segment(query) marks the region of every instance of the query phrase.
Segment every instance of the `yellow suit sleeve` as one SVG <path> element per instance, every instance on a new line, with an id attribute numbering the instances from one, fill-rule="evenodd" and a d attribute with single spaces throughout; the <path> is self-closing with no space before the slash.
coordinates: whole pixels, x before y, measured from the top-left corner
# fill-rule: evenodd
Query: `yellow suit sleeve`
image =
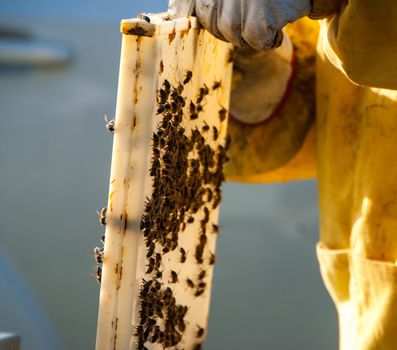
<path id="1" fill-rule="evenodd" d="M 327 37 L 328 43 L 325 52 L 329 60 L 344 73 L 349 79 L 357 84 L 362 85 L 390 89 L 397 89 L 397 27 L 396 23 L 397 13 L 397 4 L 395 0 L 353 0 L 349 1 L 341 1 L 340 9 L 335 16 L 331 17 L 324 23 L 328 33 Z"/>
<path id="2" fill-rule="evenodd" d="M 397 147 L 397 91 L 354 84 L 329 56 L 329 19 L 321 31 L 318 45 L 316 135 L 317 139 L 319 200 L 321 216 L 320 227 L 321 240 L 317 248 L 321 271 L 325 284 L 335 303 L 338 312 L 340 328 L 340 350 L 397 350 L 397 316 L 395 311 L 397 306 L 397 200 L 397 166 L 394 160 Z M 366 48 L 355 44 L 350 53 L 343 49 L 339 58 L 345 68 L 352 64 L 355 50 Z M 366 68 L 362 79 L 367 79 L 368 84 L 375 85 L 371 77 L 377 69 L 377 60 Z M 354 27 L 353 23 L 343 23 L 338 40 L 343 40 L 343 26 Z M 361 65 L 367 58 L 363 59 L 357 68 L 364 69 Z M 379 84 L 384 84 L 385 80 L 378 80 Z M 378 1 L 378 5 L 382 7 L 383 1 Z M 373 16 L 380 13 L 374 9 Z M 363 36 L 368 32 L 363 28 Z M 353 0 L 351 6 L 357 6 Z"/>
<path id="3" fill-rule="evenodd" d="M 397 350 L 397 316 L 395 311 L 397 306 L 397 218 L 397 166 L 394 160 L 397 147 L 397 91 L 366 87 L 354 84 L 332 65 L 322 50 L 327 44 L 326 32 L 322 32 L 319 42 L 317 66 L 317 101 L 316 130 L 318 154 L 318 176 L 320 209 L 321 213 L 320 231 L 321 241 L 317 248 L 321 272 L 325 283 L 335 303 L 338 312 L 340 327 L 340 350 Z"/>

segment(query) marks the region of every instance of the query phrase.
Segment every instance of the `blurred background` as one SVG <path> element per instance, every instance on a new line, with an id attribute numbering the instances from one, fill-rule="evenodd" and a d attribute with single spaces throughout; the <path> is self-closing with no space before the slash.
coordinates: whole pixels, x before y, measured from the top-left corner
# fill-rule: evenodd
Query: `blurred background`
<path id="1" fill-rule="evenodd" d="M 101 231 L 96 213 L 106 202 L 111 158 L 112 138 L 105 128 L 103 115 L 113 116 L 115 108 L 120 47 L 119 22 L 121 18 L 135 17 L 139 12 L 160 12 L 166 9 L 166 0 L 133 1 L 81 0 L 0 0 L 0 11 L 0 202 L 0 330 L 21 333 L 23 350 L 85 350 L 94 348 L 99 288 L 95 279 L 93 249 L 98 244 Z M 315 244 L 318 238 L 318 217 L 315 181 L 261 186 L 225 184 L 221 218 L 223 229 L 218 240 L 217 261 L 206 349 L 336 350 L 338 342 L 336 313 L 321 280 L 315 254 Z"/>

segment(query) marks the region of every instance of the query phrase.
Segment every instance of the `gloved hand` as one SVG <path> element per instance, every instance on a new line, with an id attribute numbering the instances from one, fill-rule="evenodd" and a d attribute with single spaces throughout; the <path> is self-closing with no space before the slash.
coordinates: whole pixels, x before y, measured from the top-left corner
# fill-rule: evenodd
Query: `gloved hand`
<path id="1" fill-rule="evenodd" d="M 286 100 L 291 84 L 294 71 L 293 48 L 289 38 L 285 33 L 282 45 L 278 48 L 271 51 L 256 51 L 249 49 L 239 49 L 234 60 L 233 82 L 231 95 L 230 114 L 239 121 L 246 124 L 257 124 L 268 119 L 278 111 Z"/>
<path id="2" fill-rule="evenodd" d="M 274 48 L 280 45 L 282 41 L 282 29 L 287 23 L 295 21 L 299 18 L 309 14 L 311 10 L 311 0 L 170 0 L 169 5 L 169 14 L 172 18 L 189 15 L 193 11 L 203 26 L 218 38 L 233 43 L 236 47 L 249 48 L 260 50 L 266 50 Z"/>

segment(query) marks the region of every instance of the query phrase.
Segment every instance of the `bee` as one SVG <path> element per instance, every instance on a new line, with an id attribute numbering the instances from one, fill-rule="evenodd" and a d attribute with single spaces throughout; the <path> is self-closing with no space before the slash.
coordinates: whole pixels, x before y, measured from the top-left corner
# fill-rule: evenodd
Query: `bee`
<path id="1" fill-rule="evenodd" d="M 105 234 L 101 234 L 100 239 L 100 240 L 104 245 L 105 241 Z"/>
<path id="2" fill-rule="evenodd" d="M 198 329 L 196 333 L 196 337 L 198 338 L 201 338 L 204 334 L 204 329 L 202 327 L 198 326 L 197 325 Z"/>
<path id="3" fill-rule="evenodd" d="M 186 105 L 185 98 L 184 98 L 181 96 L 177 96 L 177 102 L 182 106 L 180 107 L 184 107 Z"/>
<path id="4" fill-rule="evenodd" d="M 155 133 L 153 133 L 152 138 L 153 143 L 153 147 L 156 148 L 159 146 L 159 140 L 160 140 L 159 136 Z"/>
<path id="5" fill-rule="evenodd" d="M 154 177 L 158 177 L 160 174 L 160 170 L 158 169 L 151 169 L 149 173 L 150 175 L 150 176 Z"/>
<path id="6" fill-rule="evenodd" d="M 167 129 L 170 124 L 168 119 L 164 118 L 161 123 L 162 128 Z"/>
<path id="7" fill-rule="evenodd" d="M 102 272 L 102 268 L 99 266 L 97 266 L 96 271 L 96 277 L 98 284 L 101 284 Z"/>
<path id="8" fill-rule="evenodd" d="M 161 332 L 162 334 L 160 327 L 157 325 L 155 325 L 153 332 L 153 337 L 160 338 Z M 157 341 L 152 339 L 154 338 L 152 338 L 151 342 L 154 343 Z M 163 318 L 162 316 L 161 318 Z"/>
<path id="9" fill-rule="evenodd" d="M 156 253 L 155 260 L 155 268 L 157 271 L 160 267 L 161 261 L 161 255 L 160 253 Z"/>
<path id="10" fill-rule="evenodd" d="M 203 147 L 203 146 L 205 142 L 205 138 L 200 134 L 200 136 L 198 138 L 197 143 L 198 147 Z"/>
<path id="11" fill-rule="evenodd" d="M 176 113 L 178 109 L 178 105 L 174 102 L 171 102 L 171 111 L 172 113 Z"/>
<path id="12" fill-rule="evenodd" d="M 191 79 L 193 74 L 192 75 L 192 71 L 187 71 L 185 78 L 183 82 L 184 85 L 190 82 Z"/>
<path id="13" fill-rule="evenodd" d="M 159 291 L 161 288 L 161 283 L 159 281 L 155 281 L 154 284 L 155 291 Z"/>
<path id="14" fill-rule="evenodd" d="M 205 222 L 208 222 L 210 213 L 209 214 L 209 209 L 206 207 L 204 207 L 204 218 Z"/>
<path id="15" fill-rule="evenodd" d="M 205 233 L 203 233 L 201 234 L 199 240 L 200 238 L 200 243 L 203 245 L 205 245 L 207 241 L 207 235 L 206 237 Z"/>
<path id="16" fill-rule="evenodd" d="M 181 123 L 183 115 L 183 111 L 181 110 L 180 109 L 176 115 L 174 115 L 173 127 L 174 126 L 178 126 L 180 122 Z"/>
<path id="17" fill-rule="evenodd" d="M 159 335 L 158 333 L 154 333 L 151 338 L 150 341 L 152 343 L 156 343 L 157 339 L 158 341 Z"/>
<path id="18" fill-rule="evenodd" d="M 168 80 L 164 80 L 163 85 L 165 89 L 165 90 L 170 91 L 171 87 L 171 85 Z"/>
<path id="19" fill-rule="evenodd" d="M 158 159 L 160 156 L 160 150 L 157 148 L 153 148 L 153 155 L 154 159 Z"/>
<path id="20" fill-rule="evenodd" d="M 226 119 L 227 113 L 227 111 L 224 107 L 220 110 L 219 110 L 218 114 L 221 122 L 222 122 Z"/>
<path id="21" fill-rule="evenodd" d="M 197 104 L 200 104 L 203 100 L 206 95 L 208 95 L 209 91 L 208 87 L 205 84 L 204 87 L 203 87 L 199 89 L 199 93 L 196 101 Z"/>
<path id="22" fill-rule="evenodd" d="M 164 339 L 165 335 L 164 332 L 160 331 L 159 336 L 158 344 L 159 343 L 164 343 Z"/>
<path id="23" fill-rule="evenodd" d="M 202 289 L 206 287 L 206 283 L 204 282 L 200 282 L 198 285 L 198 289 Z"/>
<path id="24" fill-rule="evenodd" d="M 149 247 L 147 253 L 146 257 L 149 258 L 154 254 L 155 246 L 156 245 L 152 242 Z"/>
<path id="25" fill-rule="evenodd" d="M 203 280 L 204 279 L 206 275 L 206 271 L 205 270 L 201 270 L 199 273 L 198 278 L 199 280 Z"/>
<path id="26" fill-rule="evenodd" d="M 214 125 L 213 128 L 213 140 L 215 141 L 217 140 L 219 135 L 218 136 L 218 131 L 216 127 Z"/>
<path id="27" fill-rule="evenodd" d="M 191 114 L 194 113 L 195 113 L 196 109 L 196 108 L 195 104 L 191 101 L 190 100 L 189 109 L 189 110 Z"/>
<path id="28" fill-rule="evenodd" d="M 152 167 L 155 168 L 159 168 L 160 166 L 160 160 L 158 159 L 154 159 L 152 162 Z"/>
<path id="29" fill-rule="evenodd" d="M 221 87 L 221 81 L 218 81 L 214 82 L 214 83 L 212 87 L 213 90 L 215 90 Z"/>
<path id="30" fill-rule="evenodd" d="M 135 326 L 135 331 L 134 335 L 138 337 L 139 338 L 143 338 L 144 330 L 142 325 L 137 325 L 139 326 Z"/>
<path id="31" fill-rule="evenodd" d="M 147 294 L 150 288 L 153 283 L 153 280 L 146 281 L 145 279 L 142 279 L 141 293 L 144 295 Z"/>
<path id="32" fill-rule="evenodd" d="M 179 95 L 183 92 L 184 88 L 184 86 L 180 83 L 179 83 L 175 90 L 176 94 Z"/>
<path id="33" fill-rule="evenodd" d="M 215 209 L 220 203 L 222 199 L 221 195 L 217 195 L 215 198 L 212 208 Z"/>
<path id="34" fill-rule="evenodd" d="M 207 132 L 210 128 L 208 124 L 204 122 L 205 124 L 202 128 L 202 130 L 203 132 Z"/>
<path id="35" fill-rule="evenodd" d="M 212 201 L 213 197 L 213 193 L 211 189 L 209 187 L 207 190 L 207 201 L 210 202 Z"/>
<path id="36" fill-rule="evenodd" d="M 165 110 L 165 105 L 163 104 L 158 107 L 157 112 L 158 115 L 163 113 L 166 109 Z"/>
<path id="37" fill-rule="evenodd" d="M 148 228 L 147 225 L 148 227 L 148 224 L 146 216 L 144 215 L 141 220 L 140 223 L 140 230 L 145 230 L 143 229 Z M 120 218 L 121 220 L 121 217 Z"/>
<path id="38" fill-rule="evenodd" d="M 107 115 L 104 116 L 104 117 L 106 125 L 107 130 L 112 133 L 115 131 L 115 119 L 110 120 L 110 122 L 107 118 Z"/>
<path id="39" fill-rule="evenodd" d="M 155 260 L 154 258 L 150 258 L 149 260 L 149 264 L 147 265 L 148 269 L 147 268 L 146 274 L 149 274 L 153 272 L 155 265 Z"/>
<path id="40" fill-rule="evenodd" d="M 186 327 L 185 322 L 184 323 L 183 319 L 178 318 L 177 325 L 178 329 L 182 332 L 184 332 Z"/>
<path id="41" fill-rule="evenodd" d="M 188 278 L 187 277 L 186 282 L 188 286 L 188 287 L 192 288 L 196 287 L 195 286 L 192 280 Z"/>
<path id="42" fill-rule="evenodd" d="M 204 247 L 202 245 L 198 245 L 197 247 L 196 245 L 195 254 L 195 258 L 198 264 L 202 264 L 203 262 L 203 258 L 202 258 Z"/>
<path id="43" fill-rule="evenodd" d="M 178 238 L 176 235 L 175 238 L 174 237 L 170 244 L 170 247 L 171 251 L 175 250 L 177 248 L 178 244 Z"/>
<path id="44" fill-rule="evenodd" d="M 167 103 L 164 104 L 164 108 L 166 112 L 171 111 L 172 107 L 171 109 L 171 104 L 167 102 Z"/>
<path id="45" fill-rule="evenodd" d="M 173 295 L 171 288 L 169 287 L 168 286 L 164 292 L 164 299 L 166 299 L 166 300 L 172 297 L 172 293 Z"/>
<path id="46" fill-rule="evenodd" d="M 176 272 L 172 270 L 171 269 L 170 275 L 171 273 L 171 282 L 169 283 L 174 283 L 178 282 L 178 277 Z"/>
<path id="47" fill-rule="evenodd" d="M 188 310 L 188 306 L 184 306 L 180 305 L 178 307 L 178 313 L 182 316 L 180 317 L 184 317 L 186 314 Z"/>
<path id="48" fill-rule="evenodd" d="M 187 220 L 187 224 L 188 223 L 190 224 L 194 222 L 194 217 L 193 216 L 189 216 Z"/>
<path id="49" fill-rule="evenodd" d="M 144 332 L 143 339 L 145 343 L 148 339 L 150 332 L 152 328 L 150 324 L 150 323 L 151 319 L 149 317 L 148 322 L 149 324 L 145 326 L 147 326 L 147 327 Z M 146 346 L 145 348 L 144 346 L 142 350 L 146 350 Z"/>
<path id="50" fill-rule="evenodd" d="M 214 265 L 216 261 L 216 257 L 215 254 L 211 253 L 209 259 L 209 263 L 210 265 Z"/>
<path id="51" fill-rule="evenodd" d="M 212 229 L 213 233 L 217 233 L 215 234 L 219 233 L 219 226 L 215 224 L 212 224 Z"/>
<path id="52" fill-rule="evenodd" d="M 200 296 L 204 293 L 204 289 L 199 289 L 193 294 L 197 297 Z"/>
<path id="53" fill-rule="evenodd" d="M 95 247 L 94 250 L 94 254 L 96 262 L 100 264 L 103 263 L 103 248 Z"/>
<path id="54" fill-rule="evenodd" d="M 196 113 L 194 113 L 190 115 L 190 120 L 194 120 L 198 119 L 198 114 Z"/>
<path id="55" fill-rule="evenodd" d="M 150 23 L 150 19 L 149 17 L 144 14 L 146 13 L 140 13 L 138 16 L 138 18 L 147 22 Z"/>
<path id="56" fill-rule="evenodd" d="M 101 212 L 97 212 L 97 213 L 99 217 L 99 222 L 102 226 L 106 226 L 107 222 L 106 223 L 107 207 L 103 207 L 105 208 L 102 208 Z"/>
<path id="57" fill-rule="evenodd" d="M 186 253 L 184 249 L 185 248 L 180 248 L 181 258 L 180 257 L 180 262 L 183 263 L 186 261 Z"/>
<path id="58" fill-rule="evenodd" d="M 161 89 L 159 91 L 159 95 L 158 104 L 160 105 L 164 105 L 167 101 L 169 97 L 170 91 L 171 90 Z"/>

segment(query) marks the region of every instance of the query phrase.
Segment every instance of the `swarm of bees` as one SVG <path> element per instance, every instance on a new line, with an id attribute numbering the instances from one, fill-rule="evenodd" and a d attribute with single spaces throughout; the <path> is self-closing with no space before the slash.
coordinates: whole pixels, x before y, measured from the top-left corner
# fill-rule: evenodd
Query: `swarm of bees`
<path id="1" fill-rule="evenodd" d="M 136 349 L 145 350 L 145 343 L 160 343 L 163 348 L 176 347 L 181 340 L 186 327 L 185 317 L 189 309 L 187 305 L 178 304 L 173 291 L 167 284 L 183 283 L 195 298 L 203 295 L 206 291 L 208 275 L 205 267 L 215 264 L 215 255 L 207 248 L 208 234 L 218 234 L 218 226 L 210 221 L 210 211 L 218 207 L 222 198 L 221 185 L 224 180 L 223 167 L 228 160 L 227 151 L 229 140 L 223 145 L 211 146 L 206 140 L 217 141 L 220 132 L 215 124 L 211 126 L 204 122 L 204 126 L 185 130 L 183 120 L 196 121 L 204 109 L 206 96 L 223 86 L 220 81 L 214 82 L 211 89 L 204 85 L 200 88 L 194 101 L 189 101 L 183 96 L 184 86 L 190 82 L 194 75 L 188 70 L 182 82 L 174 86 L 166 79 L 158 91 L 156 113 L 161 116 L 157 128 L 151 138 L 151 162 L 149 170 L 153 189 L 150 197 L 146 198 L 140 225 L 146 247 L 146 278 L 142 280 L 139 296 L 139 324 L 135 327 Z M 162 261 L 163 256 L 175 250 L 178 255 L 178 263 L 183 264 L 189 259 L 194 259 L 195 263 L 201 267 L 196 275 L 189 278 L 179 278 L 176 266 L 165 274 L 162 282 L 164 267 Z M 200 230 L 194 250 L 190 255 L 180 244 L 179 236 L 187 227 L 198 222 Z M 100 284 L 103 258 L 103 248 L 95 248 L 94 253 L 97 266 L 97 279 Z M 196 336 L 198 340 L 195 349 L 200 349 L 205 329 L 197 325 Z M 102 225 L 106 225 L 106 207 L 99 214 L 99 220 Z M 219 111 L 219 121 L 224 122 L 227 111 L 222 107 Z M 106 120 L 106 128 L 113 133 L 115 122 Z"/>
<path id="2" fill-rule="evenodd" d="M 198 265 L 203 265 L 208 233 L 218 233 L 218 226 L 210 222 L 210 211 L 216 208 L 221 200 L 220 186 L 224 180 L 223 166 L 227 159 L 227 146 L 217 145 L 215 149 L 208 144 L 203 134 L 210 130 L 210 126 L 205 123 L 201 130 L 194 128 L 189 133 L 182 125 L 183 117 L 193 121 L 198 119 L 206 97 L 211 90 L 205 85 L 199 89 L 195 101 L 189 101 L 182 95 L 184 88 L 192 79 L 192 72 L 188 71 L 182 83 L 174 87 L 166 79 L 158 92 L 157 103 L 157 114 L 162 117 L 152 137 L 152 159 L 149 171 L 153 185 L 152 197 L 146 199 L 144 212 L 140 226 L 146 243 L 148 260 L 146 274 L 153 276 L 151 280 L 142 282 L 140 298 L 141 303 L 140 322 L 136 329 L 137 349 L 145 349 L 145 342 L 160 343 L 165 348 L 178 345 L 185 328 L 184 316 L 188 311 L 188 305 L 178 305 L 171 289 L 163 286 L 157 277 L 160 272 L 162 256 L 179 248 L 179 261 L 182 265 L 188 259 L 186 250 L 179 246 L 179 234 L 185 230 L 187 226 L 194 223 L 197 215 L 202 212 L 199 237 L 193 256 Z M 205 293 L 207 284 L 205 280 L 207 273 L 203 267 L 194 278 L 188 278 L 183 280 L 187 287 L 192 290 L 194 297 L 199 297 Z M 179 282 L 178 273 L 172 269 L 167 282 L 172 284 Z M 220 135 L 216 126 L 212 126 L 212 138 L 215 142 Z M 215 264 L 215 254 L 209 253 L 208 265 Z M 226 111 L 223 107 L 219 112 L 220 121 L 225 120 Z M 204 329 L 198 325 L 197 338 L 203 337 Z M 212 90 L 220 88 L 222 82 L 214 82 Z M 157 324 L 157 319 L 162 319 L 164 328 Z M 195 348 L 200 349 L 202 344 L 198 343 Z M 155 286 L 148 288 L 148 284 Z"/>

